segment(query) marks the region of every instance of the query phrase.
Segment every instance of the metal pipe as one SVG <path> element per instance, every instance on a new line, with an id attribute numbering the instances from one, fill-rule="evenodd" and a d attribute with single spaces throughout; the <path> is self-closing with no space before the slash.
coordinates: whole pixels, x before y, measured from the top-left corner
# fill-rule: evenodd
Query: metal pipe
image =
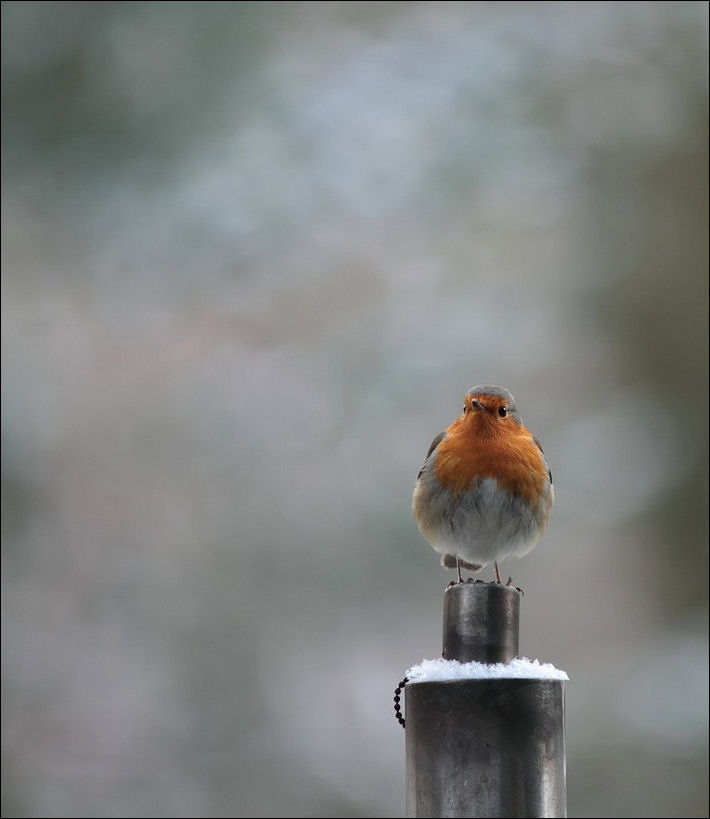
<path id="1" fill-rule="evenodd" d="M 446 659 L 456 660 L 460 662 L 507 663 L 518 656 L 519 640 L 520 591 L 512 587 L 491 583 L 459 583 L 449 586 L 444 593 L 443 646 L 442 656 Z"/>
<path id="2" fill-rule="evenodd" d="M 407 683 L 405 687 L 407 799 L 407 817 L 566 817 L 564 689 L 562 680 L 491 678 Z M 499 584 L 459 583 L 446 589 L 444 607 L 444 657 L 462 662 L 508 663 L 518 655 L 519 591 Z"/>

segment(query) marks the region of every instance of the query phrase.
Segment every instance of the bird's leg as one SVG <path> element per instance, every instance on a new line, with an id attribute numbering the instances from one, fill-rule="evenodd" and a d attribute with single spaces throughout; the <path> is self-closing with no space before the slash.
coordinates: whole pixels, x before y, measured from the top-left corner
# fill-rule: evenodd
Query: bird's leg
<path id="1" fill-rule="evenodd" d="M 496 561 L 494 561 L 494 566 L 496 578 L 496 583 L 501 584 L 502 583 L 499 571 L 498 565 Z"/>
<path id="2" fill-rule="evenodd" d="M 456 559 L 457 564 L 458 582 L 462 584 L 463 581 L 461 573 L 461 559 L 458 555 Z"/>

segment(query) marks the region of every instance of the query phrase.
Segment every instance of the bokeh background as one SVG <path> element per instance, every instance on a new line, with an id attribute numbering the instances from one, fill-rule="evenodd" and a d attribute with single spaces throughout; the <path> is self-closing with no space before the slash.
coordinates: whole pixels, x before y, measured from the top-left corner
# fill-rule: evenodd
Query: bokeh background
<path id="1" fill-rule="evenodd" d="M 130 3 L 3 2 L 2 7 L 2 787 L 4 816 L 403 816 L 404 734 L 392 715 L 392 692 L 408 667 L 441 652 L 442 592 L 449 577 L 417 532 L 409 510 L 414 479 L 433 436 L 459 414 L 463 393 L 477 382 L 506 384 L 544 447 L 555 477 L 557 500 L 549 530 L 536 552 L 501 569 L 523 587 L 521 651 L 567 671 L 568 796 L 570 817 L 708 816 L 708 480 L 708 4 L 703 2 L 459 3 L 434 2 Z"/>

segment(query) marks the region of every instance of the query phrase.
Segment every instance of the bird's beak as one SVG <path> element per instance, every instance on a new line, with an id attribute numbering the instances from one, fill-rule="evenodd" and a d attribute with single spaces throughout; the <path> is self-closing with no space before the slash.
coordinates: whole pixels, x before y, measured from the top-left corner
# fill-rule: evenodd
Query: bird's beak
<path id="1" fill-rule="evenodd" d="M 485 411 L 485 408 L 483 404 L 479 401 L 475 399 L 472 399 L 471 402 L 473 408 L 478 411 Z"/>

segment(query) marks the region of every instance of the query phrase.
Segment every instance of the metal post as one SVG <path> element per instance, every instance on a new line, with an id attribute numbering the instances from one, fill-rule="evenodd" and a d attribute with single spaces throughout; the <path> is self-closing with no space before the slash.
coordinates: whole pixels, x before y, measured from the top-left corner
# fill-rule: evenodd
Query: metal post
<path id="1" fill-rule="evenodd" d="M 447 588 L 444 595 L 443 639 L 442 657 L 460 662 L 507 663 L 518 656 L 519 639 L 520 594 L 516 589 L 499 584 L 469 583 L 459 583 Z"/>
<path id="2" fill-rule="evenodd" d="M 566 817 L 564 690 L 562 680 L 498 678 L 408 683 L 405 687 L 407 795 L 407 817 Z M 446 589 L 444 607 L 443 658 L 460 662 L 509 663 L 518 654 L 520 593 L 514 588 L 492 583 L 460 583 Z"/>

